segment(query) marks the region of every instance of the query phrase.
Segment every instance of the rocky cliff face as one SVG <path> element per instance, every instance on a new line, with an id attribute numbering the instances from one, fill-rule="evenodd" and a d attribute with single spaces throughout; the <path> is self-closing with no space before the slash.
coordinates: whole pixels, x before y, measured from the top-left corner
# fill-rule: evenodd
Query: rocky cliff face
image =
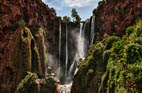
<path id="1" fill-rule="evenodd" d="M 142 1 L 140 0 L 124 0 L 126 1 L 122 0 L 102 0 L 104 1 L 100 1 L 98 6 L 97 9 L 94 10 L 94 14 L 96 17 L 96 31 L 99 31 L 101 33 L 101 37 L 103 37 L 103 34 L 116 35 L 117 35 L 121 36 L 125 34 L 125 31 L 126 27 L 130 26 L 131 25 L 135 24 L 135 20 L 139 19 L 140 17 L 141 19 L 142 13 L 141 15 L 142 7 Z"/>
<path id="2" fill-rule="evenodd" d="M 55 37 L 55 35 L 54 35 L 58 28 L 58 18 L 56 17 L 54 12 L 50 9 L 40 0 L 0 0 L 0 88 L 1 88 L 0 92 L 13 92 L 15 91 L 17 86 L 25 76 L 27 71 L 36 73 L 41 76 L 45 76 L 46 71 L 45 66 L 45 61 L 46 59 L 44 51 L 46 51 L 46 49 L 44 45 L 43 44 L 47 37 L 50 42 L 54 43 L 56 41 L 53 41 Z"/>
<path id="3" fill-rule="evenodd" d="M 88 56 L 80 63 L 78 72 L 77 73 L 74 77 L 73 81 L 73 85 L 71 91 L 73 93 L 120 93 L 124 92 L 129 93 L 133 92 L 137 93 L 141 91 L 141 85 L 140 83 L 142 79 L 140 76 L 141 70 L 141 60 L 140 62 L 141 56 L 141 45 L 140 40 L 141 42 L 141 27 L 142 29 L 141 21 L 137 21 L 142 18 L 141 17 L 142 1 L 138 0 L 134 1 L 134 0 L 108 0 L 104 1 L 100 1 L 98 8 L 94 11 L 95 16 L 96 14 L 95 32 L 100 39 L 101 36 L 101 41 L 94 40 L 96 41 L 94 45 L 90 47 L 90 49 L 88 52 Z M 137 24 L 133 26 L 129 26 L 133 24 Z M 109 36 L 111 35 L 117 35 L 115 36 Z M 117 37 L 120 36 L 122 37 Z M 135 52 L 138 51 L 140 52 Z"/>

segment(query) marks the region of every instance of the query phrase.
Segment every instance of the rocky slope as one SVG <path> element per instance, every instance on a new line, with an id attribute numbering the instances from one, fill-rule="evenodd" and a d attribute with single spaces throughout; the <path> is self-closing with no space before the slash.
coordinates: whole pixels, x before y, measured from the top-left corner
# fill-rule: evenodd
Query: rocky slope
<path id="1" fill-rule="evenodd" d="M 115 36 L 107 36 L 101 41 L 93 45 L 90 49 L 88 53 L 88 57 L 87 57 L 80 63 L 78 72 L 77 73 L 74 78 L 71 93 L 141 93 L 142 89 L 141 81 L 142 81 L 141 73 L 142 67 L 141 69 L 142 63 L 141 61 L 142 57 L 141 49 L 142 47 L 141 43 L 142 29 L 142 20 L 138 21 L 136 25 L 131 26 L 127 28 L 126 33 L 122 38 Z"/>
<path id="2" fill-rule="evenodd" d="M 44 43 L 48 36 L 48 40 L 53 43 L 56 41 L 53 41 L 55 37 L 54 33 L 55 34 L 58 30 L 58 23 L 58 19 L 55 15 L 54 11 L 47 6 L 40 0 L 0 0 L 0 89 L 1 87 L 0 92 L 5 92 L 10 93 L 15 91 L 17 86 L 25 76 L 27 71 L 31 72 L 36 73 L 40 76 L 44 77 L 46 72 L 45 66 L 46 64 L 46 59 L 44 51 L 46 51 L 46 49 L 44 45 Z"/>
<path id="3" fill-rule="evenodd" d="M 142 1 L 140 0 L 103 0 L 98 3 L 98 6 L 93 12 L 96 17 L 96 28 L 95 26 L 96 30 L 94 31 L 98 31 L 101 35 L 102 38 L 103 36 L 103 34 L 116 35 L 117 35 L 121 36 L 125 34 L 125 29 L 129 26 L 135 24 L 135 20 L 139 19 L 140 17 L 141 19 L 142 13 L 141 15 L 142 7 Z"/>
<path id="4" fill-rule="evenodd" d="M 95 32 L 97 36 L 94 45 L 90 47 L 90 49 L 88 52 L 88 56 L 80 63 L 78 72 L 77 73 L 74 77 L 71 93 L 125 93 L 138 93 L 142 91 L 141 88 L 141 79 L 142 81 L 141 74 L 141 43 L 142 22 L 137 20 L 141 19 L 141 17 L 142 1 L 138 0 L 108 0 L 104 1 L 100 1 L 98 8 L 94 10 L 94 14 L 96 15 Z M 100 40 L 97 38 L 101 38 L 101 41 L 97 41 Z M 130 26 L 134 24 L 137 24 L 133 26 Z"/>

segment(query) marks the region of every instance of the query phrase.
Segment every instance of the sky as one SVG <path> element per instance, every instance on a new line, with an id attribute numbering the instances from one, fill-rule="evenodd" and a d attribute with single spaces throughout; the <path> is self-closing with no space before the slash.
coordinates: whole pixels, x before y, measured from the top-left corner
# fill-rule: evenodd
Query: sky
<path id="1" fill-rule="evenodd" d="M 56 11 L 58 17 L 59 16 L 63 16 L 61 17 L 66 16 L 72 17 L 71 16 L 71 12 L 72 8 L 76 8 L 77 11 L 82 20 L 86 20 L 88 17 L 89 19 L 92 14 L 93 9 L 97 7 L 98 3 L 100 0 L 41 0 L 51 8 L 53 7 Z"/>

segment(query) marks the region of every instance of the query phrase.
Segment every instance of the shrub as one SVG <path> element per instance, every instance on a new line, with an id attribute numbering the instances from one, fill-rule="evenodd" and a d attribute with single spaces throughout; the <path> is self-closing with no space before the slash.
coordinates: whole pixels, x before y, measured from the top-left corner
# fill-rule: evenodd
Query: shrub
<path id="1" fill-rule="evenodd" d="M 131 26 L 127 28 L 126 31 L 126 35 L 129 36 L 130 36 L 130 33 L 131 35 L 133 31 L 134 33 L 134 26 Z"/>
<path id="2" fill-rule="evenodd" d="M 133 44 L 129 44 L 125 51 L 126 51 L 126 55 L 127 61 L 128 64 L 132 64 L 136 62 L 136 61 L 140 61 L 141 63 L 142 59 L 142 45 Z"/>
<path id="3" fill-rule="evenodd" d="M 114 42 L 116 42 L 120 40 L 120 37 L 114 36 L 110 36 L 112 37 L 108 37 L 105 42 L 105 49 L 110 49 L 112 46 Z"/>

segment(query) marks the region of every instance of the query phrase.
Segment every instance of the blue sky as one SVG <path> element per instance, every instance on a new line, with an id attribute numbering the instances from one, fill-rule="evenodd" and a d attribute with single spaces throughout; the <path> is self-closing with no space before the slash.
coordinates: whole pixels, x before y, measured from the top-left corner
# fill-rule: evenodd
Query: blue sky
<path id="1" fill-rule="evenodd" d="M 61 17 L 66 16 L 72 17 L 71 16 L 71 12 L 72 8 L 76 8 L 76 9 L 78 13 L 82 19 L 82 20 L 86 20 L 88 18 L 92 15 L 92 10 L 97 7 L 98 3 L 100 0 L 42 0 L 43 2 L 47 4 L 50 8 L 52 7 L 56 10 L 57 16 L 63 16 Z"/>

